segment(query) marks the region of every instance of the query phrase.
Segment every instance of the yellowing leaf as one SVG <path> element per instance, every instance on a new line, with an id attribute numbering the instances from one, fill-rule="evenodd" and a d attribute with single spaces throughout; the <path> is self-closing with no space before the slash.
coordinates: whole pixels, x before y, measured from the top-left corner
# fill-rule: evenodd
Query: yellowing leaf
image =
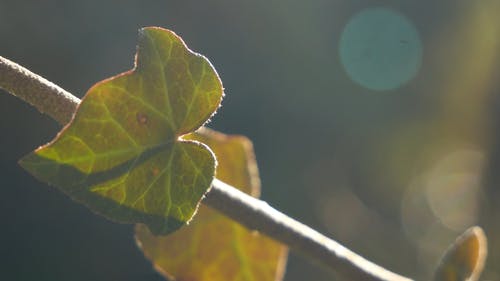
<path id="1" fill-rule="evenodd" d="M 487 254 L 487 240 L 481 228 L 476 226 L 469 229 L 460 236 L 456 240 L 445 253 L 435 274 L 435 281 L 477 281 L 483 269 Z"/>
<path id="2" fill-rule="evenodd" d="M 221 82 L 216 72 L 206 58 L 189 50 L 180 37 L 165 29 L 151 27 L 140 30 L 135 66 L 133 70 L 100 82 L 91 88 L 83 99 L 73 119 L 57 136 L 51 143 L 41 147 L 21 160 L 21 165 L 38 178 L 57 187 L 74 199 L 86 205 L 94 211 L 118 222 L 147 224 L 153 233 L 162 234 L 171 232 L 189 221 L 195 212 L 201 198 L 212 182 L 215 168 L 215 160 L 211 151 L 199 142 L 182 139 L 183 135 L 199 128 L 218 108 L 223 95 Z"/>
<path id="3" fill-rule="evenodd" d="M 237 281 L 264 281 L 281 280 L 283 276 L 287 253 L 287 249 L 273 240 L 247 229 L 206 206 L 201 206 L 197 216 L 189 225 L 168 236 L 153 236 L 144 225 L 136 225 L 136 239 L 145 254 L 153 263 L 158 270 L 168 277 L 181 281 L 222 281 L 226 280 Z M 258 197 L 260 184 L 250 140 L 240 136 L 228 136 L 204 128 L 196 133 L 185 137 L 201 141 L 209 146 L 215 152 L 218 160 L 217 177 L 221 180 L 240 188 L 246 192 Z"/>

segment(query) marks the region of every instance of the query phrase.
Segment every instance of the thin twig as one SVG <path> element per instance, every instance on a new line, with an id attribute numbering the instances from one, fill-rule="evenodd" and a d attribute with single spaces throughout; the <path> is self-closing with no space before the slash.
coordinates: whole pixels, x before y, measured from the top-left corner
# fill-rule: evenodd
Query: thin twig
<path id="1" fill-rule="evenodd" d="M 0 56 L 0 87 L 35 107 L 41 112 L 47 114 L 62 125 L 66 124 L 70 121 L 75 110 L 80 101 L 78 98 L 56 85 L 40 76 L 13 62 Z"/>
<path id="2" fill-rule="evenodd" d="M 332 270 L 348 280 L 399 281 L 410 281 L 412 280 L 387 270 L 367 260 L 309 227 L 291 218 L 271 207 L 265 202 L 252 197 L 242 192 L 237 189 L 214 178 L 212 187 L 205 197 L 202 202 L 247 227 L 258 231 L 271 237 L 308 257 L 312 260 Z M 80 101 L 78 98 L 42 77 L 15 63 L 0 56 L 0 87 L 32 105 L 40 111 L 49 115 L 62 125 L 66 125 L 71 119 Z"/>
<path id="3" fill-rule="evenodd" d="M 307 256 L 317 263 L 332 269 L 347 280 L 374 280 L 409 281 L 410 279 L 393 273 L 369 261 L 311 228 L 293 219 L 273 208 L 263 201 L 250 196 L 216 179 L 212 182 L 212 189 L 207 193 L 203 203 L 219 211 L 227 216 L 251 229 L 257 230 L 285 244 Z"/>

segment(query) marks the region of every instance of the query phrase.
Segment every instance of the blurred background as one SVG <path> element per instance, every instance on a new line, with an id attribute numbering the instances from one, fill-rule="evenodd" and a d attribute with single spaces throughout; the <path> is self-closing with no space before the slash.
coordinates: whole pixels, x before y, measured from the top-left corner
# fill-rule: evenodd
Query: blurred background
<path id="1" fill-rule="evenodd" d="M 262 198 L 278 209 L 326 234 L 369 259 L 396 272 L 421 280 L 428 280 L 442 253 L 458 234 L 476 223 L 484 228 L 489 239 L 489 259 L 482 280 L 500 280 L 500 137 L 500 16 L 500 2 L 495 0 L 389 1 L 346 0 L 274 1 L 187 0 L 31 1 L 0 0 L 0 55 L 15 61 L 81 97 L 93 83 L 132 68 L 138 28 L 152 25 L 166 27 L 181 35 L 190 48 L 207 56 L 218 70 L 227 91 L 223 105 L 209 126 L 226 133 L 247 135 L 254 143 L 263 185 Z M 162 281 L 134 244 L 132 226 L 112 223 L 96 215 L 45 184 L 38 182 L 17 165 L 17 160 L 38 146 L 51 140 L 60 128 L 57 123 L 14 97 L 3 92 L 0 96 L 0 173 L 1 177 L 0 218 L 3 222 L 0 233 L 0 273 L 4 280 L 123 280 Z M 285 280 L 338 280 L 293 252 L 290 257 Z"/>

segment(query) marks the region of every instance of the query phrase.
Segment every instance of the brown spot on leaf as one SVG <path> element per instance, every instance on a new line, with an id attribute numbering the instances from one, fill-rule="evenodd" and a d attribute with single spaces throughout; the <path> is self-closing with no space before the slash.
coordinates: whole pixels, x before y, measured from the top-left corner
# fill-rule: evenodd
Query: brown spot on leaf
<path id="1" fill-rule="evenodd" d="M 152 171 L 153 176 L 157 176 L 159 173 L 159 169 L 156 167 L 154 167 Z"/>
<path id="2" fill-rule="evenodd" d="M 143 113 L 139 112 L 136 114 L 137 122 L 140 124 L 145 125 L 148 121 L 147 115 Z"/>

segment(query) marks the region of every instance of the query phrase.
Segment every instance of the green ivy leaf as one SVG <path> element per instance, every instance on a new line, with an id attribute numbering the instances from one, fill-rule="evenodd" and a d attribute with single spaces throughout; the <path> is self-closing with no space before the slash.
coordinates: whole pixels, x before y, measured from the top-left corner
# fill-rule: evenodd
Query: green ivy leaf
<path id="1" fill-rule="evenodd" d="M 487 254 L 487 239 L 482 229 L 476 226 L 470 228 L 457 238 L 455 242 L 447 249 L 435 273 L 434 280 L 437 281 L 477 281 L 483 269 Z"/>
<path id="2" fill-rule="evenodd" d="M 215 170 L 215 159 L 208 147 L 196 141 L 183 139 L 183 135 L 191 132 L 203 125 L 219 106 L 223 95 L 222 84 L 216 72 L 206 58 L 189 50 L 181 38 L 169 30 L 153 27 L 140 29 L 135 66 L 132 70 L 96 84 L 91 88 L 83 99 L 73 119 L 56 137 L 53 141 L 23 158 L 19 163 L 37 178 L 57 187 L 74 199 L 86 205 L 92 210 L 114 221 L 128 223 L 144 223 L 156 234 L 167 234 L 187 223 L 193 216 L 203 195 L 209 189 Z"/>

